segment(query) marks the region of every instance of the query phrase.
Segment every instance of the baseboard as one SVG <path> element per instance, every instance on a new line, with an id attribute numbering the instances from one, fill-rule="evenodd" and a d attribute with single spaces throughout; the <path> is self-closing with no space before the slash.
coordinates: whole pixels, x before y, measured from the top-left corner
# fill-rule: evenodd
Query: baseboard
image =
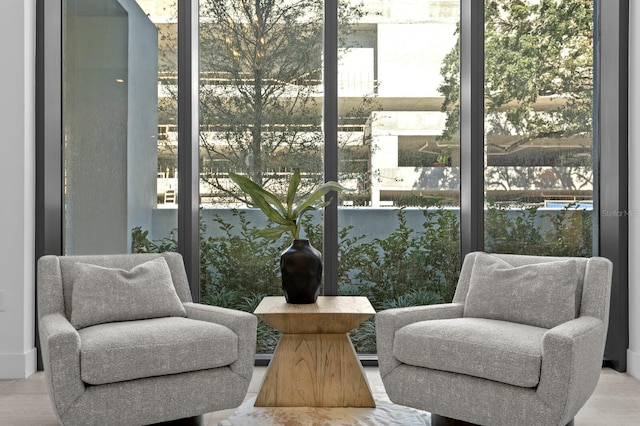
<path id="1" fill-rule="evenodd" d="M 36 372 L 37 362 L 37 352 L 36 347 L 24 353 L 12 354 L 0 353 L 0 379 L 22 379 L 30 376 Z"/>
<path id="2" fill-rule="evenodd" d="M 640 352 L 635 352 L 629 349 L 627 351 L 627 373 L 640 380 Z"/>

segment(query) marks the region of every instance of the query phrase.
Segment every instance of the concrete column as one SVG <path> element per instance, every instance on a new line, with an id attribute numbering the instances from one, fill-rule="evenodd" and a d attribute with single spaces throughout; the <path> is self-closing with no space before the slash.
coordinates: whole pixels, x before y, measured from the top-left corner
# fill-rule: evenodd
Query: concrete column
<path id="1" fill-rule="evenodd" d="M 0 16 L 0 49 L 3 53 L 3 65 L 0 69 L 0 79 L 3 83 L 3 92 L 0 98 L 0 125 L 2 129 L 3 179 L 2 193 L 3 203 L 1 219 L 2 235 L 0 242 L 0 270 L 2 274 L 0 281 L 0 379 L 26 378 L 36 371 L 35 324 L 35 99 L 35 0 L 5 0 L 2 4 L 2 12 Z"/>

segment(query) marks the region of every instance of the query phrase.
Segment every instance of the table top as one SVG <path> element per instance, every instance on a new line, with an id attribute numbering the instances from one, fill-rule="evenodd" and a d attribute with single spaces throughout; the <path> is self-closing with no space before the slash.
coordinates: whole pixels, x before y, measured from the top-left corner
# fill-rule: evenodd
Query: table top
<path id="1" fill-rule="evenodd" d="M 367 319 L 375 315 L 375 310 L 367 298 L 359 296 L 319 296 L 316 303 L 308 304 L 288 304 L 283 296 L 269 296 L 264 298 L 256 308 L 254 314 L 284 333 L 317 334 L 346 333 L 359 325 Z"/>

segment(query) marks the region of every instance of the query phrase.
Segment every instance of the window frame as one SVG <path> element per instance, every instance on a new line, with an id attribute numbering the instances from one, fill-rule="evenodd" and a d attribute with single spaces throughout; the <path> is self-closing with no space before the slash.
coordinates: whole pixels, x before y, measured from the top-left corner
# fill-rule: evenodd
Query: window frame
<path id="1" fill-rule="evenodd" d="M 629 0 L 608 0 L 604 8 L 601 0 L 595 0 L 595 20 L 594 61 L 596 80 L 594 84 L 594 185 L 594 254 L 609 258 L 614 264 L 610 317 L 605 359 L 614 369 L 625 372 L 628 341 L 628 225 L 627 164 L 628 142 L 628 68 Z M 36 259 L 47 254 L 61 255 L 63 251 L 62 149 L 62 38 L 63 0 L 37 0 L 36 39 Z M 461 0 L 461 200 L 460 215 L 461 257 L 470 252 L 483 249 L 484 235 L 483 160 L 484 138 L 484 69 L 474 64 L 484 63 L 484 1 Z M 178 140 L 181 200 L 178 210 L 178 251 L 183 255 L 194 301 L 199 301 L 199 201 L 198 186 L 199 172 L 198 149 L 198 0 L 178 0 L 179 61 Z M 337 131 L 338 127 L 337 34 L 337 0 L 325 0 L 324 51 L 325 95 L 324 99 L 325 157 L 324 172 L 326 180 L 338 180 Z M 338 214 L 337 203 L 333 203 L 324 209 L 325 294 L 337 295 Z M 616 215 L 602 213 L 622 212 Z"/>

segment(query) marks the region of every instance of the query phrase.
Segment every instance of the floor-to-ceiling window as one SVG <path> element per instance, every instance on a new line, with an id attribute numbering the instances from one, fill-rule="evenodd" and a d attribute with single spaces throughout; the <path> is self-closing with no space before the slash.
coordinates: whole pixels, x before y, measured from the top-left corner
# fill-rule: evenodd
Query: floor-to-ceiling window
<path id="1" fill-rule="evenodd" d="M 602 109 L 601 102 L 622 104 L 624 74 L 599 58 L 604 48 L 621 62 L 624 27 L 623 22 L 626 1 L 595 2 L 574 0 L 506 1 L 472 0 L 388 1 L 282 0 L 278 1 L 138 0 L 59 0 L 61 16 L 40 13 L 41 23 L 61 19 L 60 100 L 41 87 L 44 116 L 53 111 L 60 115 L 60 133 L 42 131 L 39 141 L 44 151 L 62 147 L 60 200 L 45 190 L 56 173 L 54 156 L 38 157 L 47 170 L 38 190 L 52 202 L 39 208 L 45 223 L 53 210 L 61 213 L 61 223 L 44 226 L 45 243 L 58 238 L 53 228 L 59 226 L 62 254 L 176 250 L 197 261 L 187 263 L 195 299 L 251 311 L 263 295 L 280 294 L 277 259 L 287 240 L 271 241 L 255 236 L 254 230 L 270 225 L 228 179 L 228 171 L 242 173 L 278 192 L 296 167 L 301 170 L 306 190 L 326 179 L 335 179 L 352 190 L 340 194 L 326 211 L 315 211 L 305 217 L 304 233 L 325 255 L 325 294 L 355 294 L 368 296 L 377 309 L 448 301 L 454 292 L 461 255 L 474 249 L 560 255 L 603 253 L 622 265 L 625 251 L 611 242 L 599 250 L 600 219 L 622 233 L 624 218 L 600 217 L 603 204 L 608 212 L 623 211 L 624 197 L 609 190 L 602 201 L 598 187 L 615 188 L 621 181 L 614 162 L 624 157 L 624 132 L 614 130 L 625 123 Z M 199 25 L 198 76 L 182 73 L 179 48 L 184 24 Z M 375 352 L 375 333 L 369 322 L 352 335 L 359 352 Z M 183 168 L 178 182 L 178 148 L 196 150 L 195 167 Z M 277 338 L 266 327 L 260 330 L 259 351 L 270 352 Z M 198 107 L 186 101 L 179 84 L 198 94 Z M 179 222 L 179 213 L 196 208 L 197 220 Z M 179 133 L 178 127 L 196 123 L 195 137 Z M 481 48 L 468 34 L 482 26 Z M 40 78 L 50 87 L 56 74 L 42 72 Z M 56 122 L 41 116 L 39 127 L 51 129 Z M 40 62 L 55 69 L 55 60 L 41 54 Z M 199 12 L 195 15 L 180 14 L 186 4 Z M 179 247 L 180 236 L 200 235 Z M 466 180 L 478 163 L 482 172 Z M 484 96 L 468 97 L 470 87 Z M 44 24 L 40 31 L 57 31 Z M 41 254 L 59 250 L 43 247 Z"/>
<path id="2" fill-rule="evenodd" d="M 177 205 L 177 141 L 175 129 L 176 111 L 174 99 L 176 94 L 175 37 L 171 38 L 171 21 L 176 15 L 175 6 L 163 1 L 107 0 L 64 0 L 62 4 L 62 137 L 63 254 L 100 254 L 174 249 Z"/>
<path id="3" fill-rule="evenodd" d="M 593 190 L 595 181 L 593 153 L 594 143 L 594 43 L 594 4 L 590 1 L 532 1 L 493 1 L 485 3 L 485 161 L 484 188 L 486 209 L 485 220 L 485 247 L 486 251 L 561 256 L 589 256 L 593 253 L 592 236 Z"/>

